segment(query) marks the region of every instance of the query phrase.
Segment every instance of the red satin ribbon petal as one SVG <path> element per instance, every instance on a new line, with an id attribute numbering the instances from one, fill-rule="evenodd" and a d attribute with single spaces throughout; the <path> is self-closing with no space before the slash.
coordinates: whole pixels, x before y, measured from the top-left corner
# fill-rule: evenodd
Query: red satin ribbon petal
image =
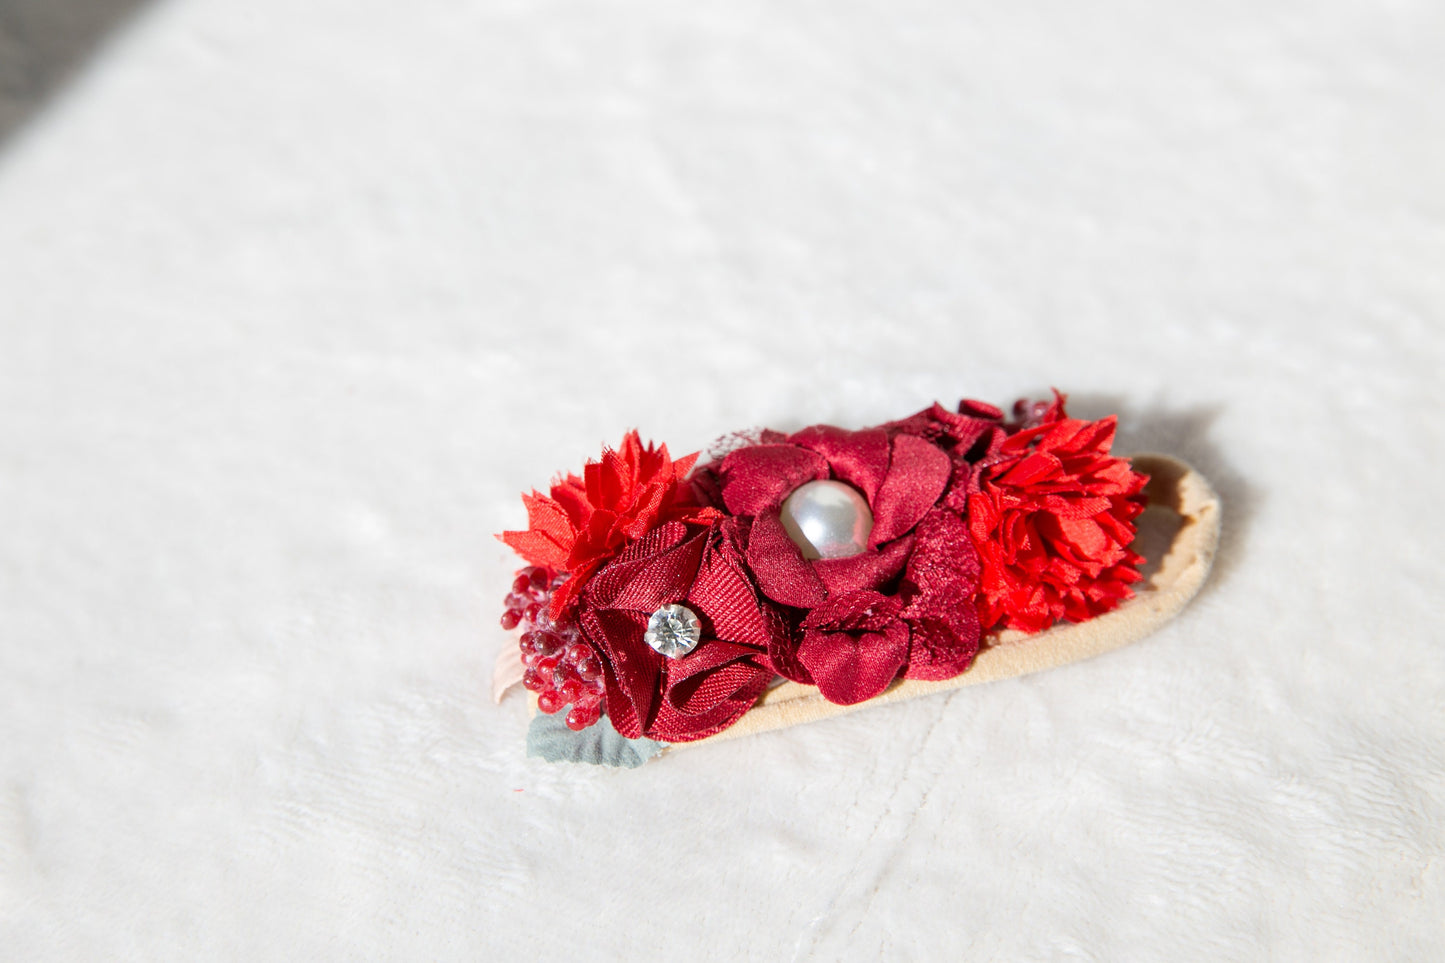
<path id="1" fill-rule="evenodd" d="M 856 704 L 880 694 L 899 673 L 908 658 L 909 628 L 898 616 L 900 606 L 897 600 L 871 591 L 864 591 L 837 598 L 814 610 L 803 622 L 804 635 L 799 647 L 799 659 L 808 668 L 825 699 L 840 704 Z"/>
<path id="2" fill-rule="evenodd" d="M 817 453 L 824 458 L 833 478 L 847 483 L 860 490 L 871 506 L 876 500 L 889 470 L 889 441 L 887 433 L 881 429 L 852 431 L 825 425 L 817 425 L 799 431 L 788 439 L 789 443 Z"/>
<path id="3" fill-rule="evenodd" d="M 777 444 L 752 446 L 731 453 L 724 459 L 720 470 L 723 480 L 723 497 L 728 511 L 735 515 L 751 516 L 779 506 L 789 493 L 805 482 L 828 478 L 828 463 L 820 454 L 792 445 Z"/>
<path id="4" fill-rule="evenodd" d="M 903 569 L 912 551 L 913 539 L 910 535 L 875 550 L 870 550 L 848 558 L 811 561 L 806 563 L 822 582 L 829 597 L 852 592 L 879 588 L 894 579 Z"/>
<path id="5" fill-rule="evenodd" d="M 874 524 L 869 541 L 870 546 L 876 546 L 893 540 L 910 531 L 943 493 L 951 477 L 951 461 L 943 451 L 922 439 L 907 435 L 899 435 L 892 440 L 890 468 L 873 505 Z"/>
<path id="6" fill-rule="evenodd" d="M 802 555 L 801 551 L 788 535 L 780 522 L 778 513 L 774 508 L 754 519 L 747 547 L 746 559 L 764 595 L 778 603 L 799 608 L 811 608 L 821 604 L 827 597 L 827 590 L 820 576 Z"/>
<path id="7" fill-rule="evenodd" d="M 706 548 L 687 596 L 687 603 L 706 619 L 713 637 L 766 649 L 779 630 L 760 603 L 754 583 L 747 572 L 739 545 L 739 529 L 744 526 L 740 520 L 730 519 L 711 529 Z"/>

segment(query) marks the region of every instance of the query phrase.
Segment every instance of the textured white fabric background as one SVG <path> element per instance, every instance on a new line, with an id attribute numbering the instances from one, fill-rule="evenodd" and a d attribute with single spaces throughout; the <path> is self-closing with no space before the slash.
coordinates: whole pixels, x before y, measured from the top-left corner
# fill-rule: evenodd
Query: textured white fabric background
<path id="1" fill-rule="evenodd" d="M 0 151 L 0 958 L 44 959 L 1439 959 L 1445 902 L 1445 660 L 1442 650 L 1442 366 L 1445 362 L 1445 13 L 1430 0 L 1153 3 L 534 2 L 174 0 L 151 9 L 54 105 Z M 524 519 L 516 492 L 579 464 L 629 427 L 688 451 L 735 427 L 873 423 L 966 394 L 1004 403 L 1058 384 L 1081 415 L 1123 412 L 1121 447 L 1177 453 L 1204 469 L 1227 499 L 1226 536 L 1213 583 L 1179 620 L 1146 642 L 1084 665 L 669 757 L 632 772 L 552 767 L 523 758 L 524 704 L 488 701 L 498 606 L 514 562 L 490 534 Z"/>

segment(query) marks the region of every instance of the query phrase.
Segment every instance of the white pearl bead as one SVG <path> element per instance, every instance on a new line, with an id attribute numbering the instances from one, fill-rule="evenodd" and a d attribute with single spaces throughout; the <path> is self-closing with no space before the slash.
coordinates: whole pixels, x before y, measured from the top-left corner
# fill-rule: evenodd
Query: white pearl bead
<path id="1" fill-rule="evenodd" d="M 790 494 L 781 507 L 780 520 L 790 538 L 808 559 L 834 559 L 855 556 L 867 550 L 873 519 L 866 500 L 856 489 L 844 483 L 830 480 L 806 482 Z"/>

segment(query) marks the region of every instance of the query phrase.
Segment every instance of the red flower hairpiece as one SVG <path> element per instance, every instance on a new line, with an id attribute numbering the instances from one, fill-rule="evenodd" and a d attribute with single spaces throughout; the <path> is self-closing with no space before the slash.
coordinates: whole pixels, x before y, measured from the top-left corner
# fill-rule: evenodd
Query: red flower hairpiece
<path id="1" fill-rule="evenodd" d="M 1131 547 L 1147 478 L 1111 452 L 1116 420 L 1082 421 L 1066 416 L 1064 395 L 1050 402 L 1018 403 L 1011 422 L 995 407 L 965 399 L 954 412 L 937 405 L 903 419 L 858 432 L 820 425 L 787 436 L 770 431 L 734 436 L 742 445 L 693 472 L 697 454 L 673 461 L 665 446 L 644 445 L 635 431 L 578 475 L 561 476 L 545 494 L 524 494 L 529 528 L 498 536 L 533 566 L 518 574 L 502 625 L 522 629 L 519 671 L 545 714 L 570 706 L 567 727 L 584 731 L 605 716 L 615 736 L 676 744 L 716 735 L 742 719 L 776 677 L 812 687 L 827 702 L 848 705 L 874 699 L 900 679 L 942 681 L 964 674 L 1000 628 L 1036 633 L 1058 622 L 1090 620 L 1130 598 L 1142 559 Z"/>

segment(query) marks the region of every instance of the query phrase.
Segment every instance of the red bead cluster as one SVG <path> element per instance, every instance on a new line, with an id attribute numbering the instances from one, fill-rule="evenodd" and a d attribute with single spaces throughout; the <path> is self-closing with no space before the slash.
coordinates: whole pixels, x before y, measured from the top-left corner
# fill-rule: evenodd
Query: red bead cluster
<path id="1" fill-rule="evenodd" d="M 559 583 L 565 576 L 555 575 L 546 568 L 538 566 L 529 566 L 518 571 L 510 593 L 503 601 L 506 607 L 500 621 L 501 627 L 509 632 L 525 622 L 535 624 L 546 608 L 554 586 Z"/>
<path id="2" fill-rule="evenodd" d="M 518 571 L 500 623 L 504 629 L 524 628 L 519 641 L 524 672 L 524 687 L 538 695 L 538 709 L 551 715 L 571 704 L 565 723 L 573 730 L 581 730 L 597 722 L 601 715 L 605 689 L 602 666 L 592 648 L 573 626 L 552 620 L 548 610 L 552 594 L 566 578 L 544 567 L 530 566 Z"/>

